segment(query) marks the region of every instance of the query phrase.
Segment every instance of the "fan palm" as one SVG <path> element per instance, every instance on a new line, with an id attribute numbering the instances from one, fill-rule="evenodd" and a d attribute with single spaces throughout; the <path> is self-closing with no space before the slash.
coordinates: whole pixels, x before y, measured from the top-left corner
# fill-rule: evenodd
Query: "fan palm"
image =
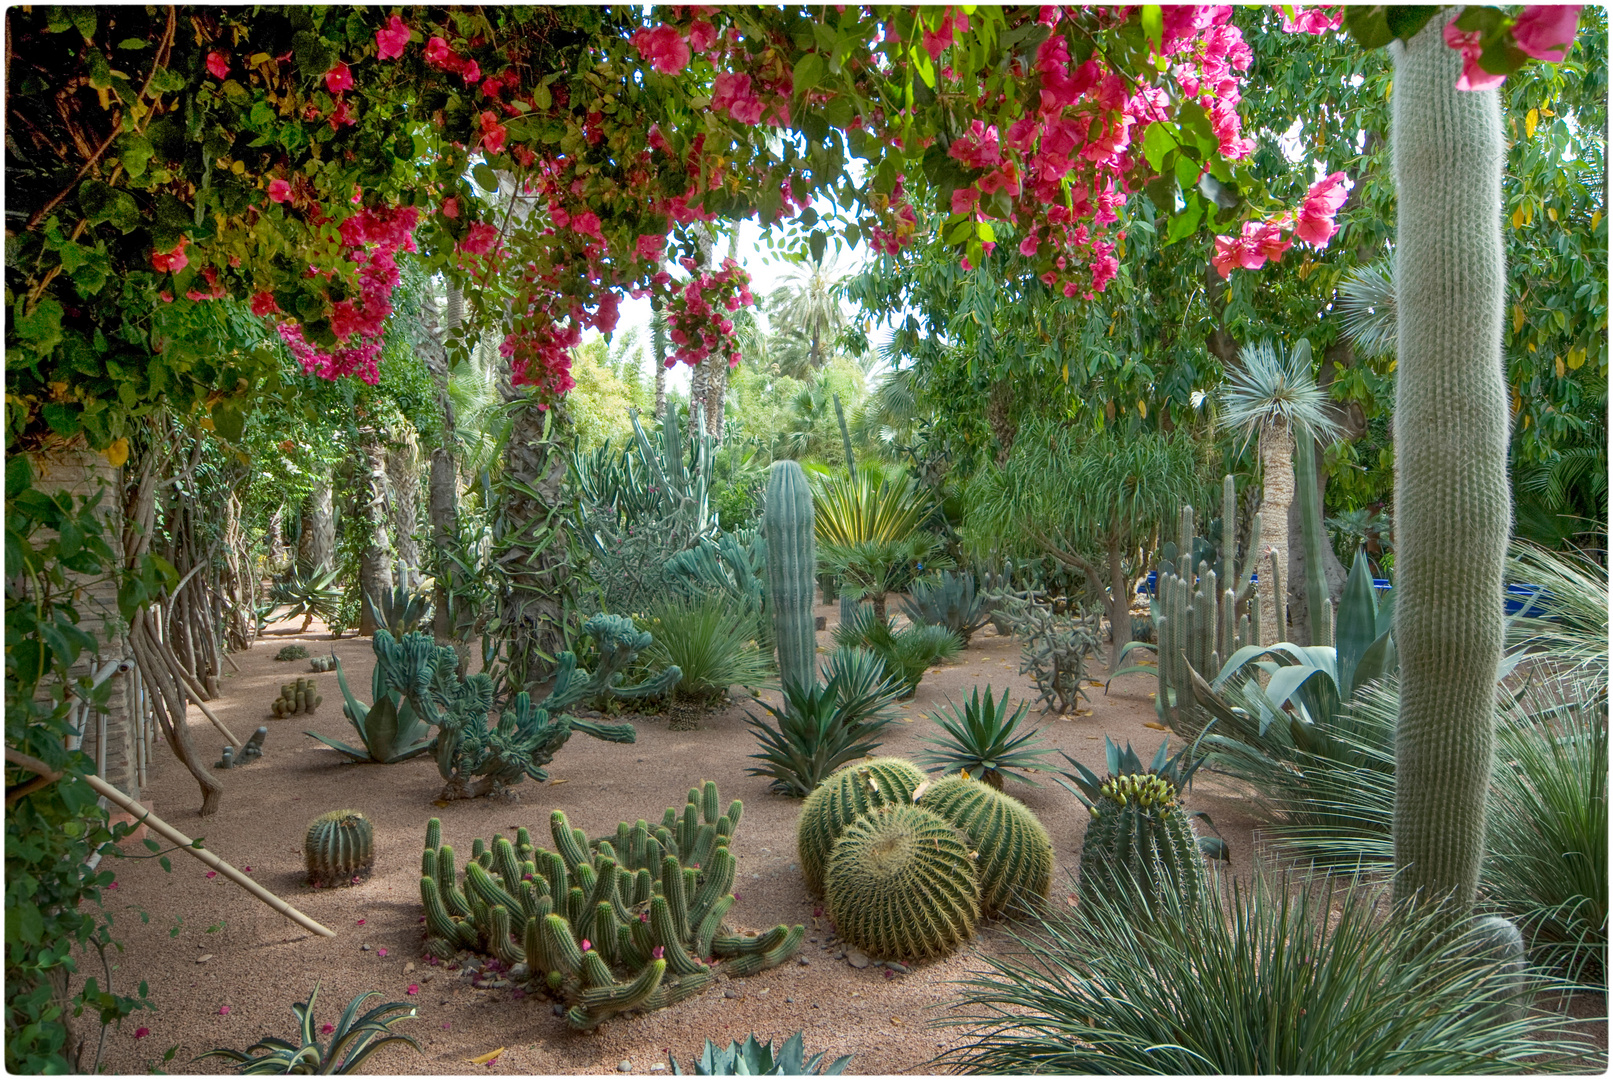
<path id="1" fill-rule="evenodd" d="M 769 296 L 769 316 L 780 346 L 778 356 L 784 374 L 804 379 L 828 361 L 838 336 L 846 325 L 846 315 L 840 304 L 841 283 L 821 262 L 800 263 L 789 276 L 786 282 Z"/>
<path id="2" fill-rule="evenodd" d="M 1294 459 L 1296 439 L 1328 441 L 1337 436 L 1340 428 L 1326 412 L 1327 394 L 1317 384 L 1311 369 L 1311 349 L 1308 341 L 1302 338 L 1291 352 L 1268 340 L 1242 349 L 1239 367 L 1231 370 L 1222 392 L 1221 426 L 1241 432 L 1245 439 L 1258 434 L 1263 479 L 1262 540 L 1279 567 L 1288 567 L 1288 512 L 1295 493 Z M 1286 636 L 1286 629 L 1278 625 L 1278 603 L 1266 553 L 1259 556 L 1262 644 L 1272 644 Z M 1306 477 L 1305 482 L 1314 483 L 1314 477 Z"/>

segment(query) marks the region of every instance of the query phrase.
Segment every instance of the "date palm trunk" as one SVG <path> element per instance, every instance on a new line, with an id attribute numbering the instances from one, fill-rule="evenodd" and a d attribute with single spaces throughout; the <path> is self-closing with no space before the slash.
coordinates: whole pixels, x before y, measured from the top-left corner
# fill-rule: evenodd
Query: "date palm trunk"
<path id="1" fill-rule="evenodd" d="M 541 409 L 537 400 L 507 386 L 504 397 L 511 405 L 511 429 L 504 455 L 504 473 L 500 488 L 502 535 L 495 535 L 495 547 L 509 572 L 507 593 L 502 600 L 500 617 L 511 689 L 530 687 L 550 677 L 558 653 L 564 649 L 566 600 L 570 588 L 565 506 L 561 501 L 574 429 L 563 401 Z"/>
<path id="2" fill-rule="evenodd" d="M 314 489 L 306 499 L 302 509 L 302 527 L 298 542 L 298 562 L 316 573 L 330 570 L 335 565 L 335 522 L 333 506 L 331 477 L 326 473 L 316 479 Z"/>

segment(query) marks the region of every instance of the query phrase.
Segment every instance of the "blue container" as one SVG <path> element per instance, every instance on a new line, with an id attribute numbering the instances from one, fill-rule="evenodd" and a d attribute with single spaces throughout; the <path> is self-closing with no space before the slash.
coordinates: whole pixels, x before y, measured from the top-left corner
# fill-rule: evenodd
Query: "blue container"
<path id="1" fill-rule="evenodd" d="M 1506 586 L 1505 612 L 1508 617 L 1521 616 L 1535 618 L 1547 617 L 1547 609 L 1537 600 L 1546 592 L 1542 586 L 1526 584 L 1510 584 Z"/>

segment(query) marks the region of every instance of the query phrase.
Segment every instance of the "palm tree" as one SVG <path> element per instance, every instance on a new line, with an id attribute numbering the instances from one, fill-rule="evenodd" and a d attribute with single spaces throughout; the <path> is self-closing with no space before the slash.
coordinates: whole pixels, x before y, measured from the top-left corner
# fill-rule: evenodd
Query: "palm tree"
<path id="1" fill-rule="evenodd" d="M 799 263 L 786 284 L 774 290 L 769 297 L 770 318 L 780 346 L 779 357 L 783 373 L 803 380 L 827 362 L 838 336 L 846 323 L 846 316 L 840 305 L 841 279 L 831 276 L 821 262 Z"/>
<path id="2" fill-rule="evenodd" d="M 1317 384 L 1311 369 L 1311 349 L 1303 338 L 1290 353 L 1268 340 L 1242 349 L 1239 367 L 1231 370 L 1222 392 L 1221 427 L 1240 431 L 1245 438 L 1258 434 L 1263 483 L 1262 540 L 1265 548 L 1258 557 L 1261 645 L 1273 644 L 1286 638 L 1286 627 L 1278 626 L 1278 599 L 1272 588 L 1270 552 L 1275 554 L 1278 566 L 1288 567 L 1288 514 L 1295 495 L 1294 463 L 1296 438 L 1325 441 L 1338 436 L 1339 426 L 1326 413 L 1327 395 Z"/>

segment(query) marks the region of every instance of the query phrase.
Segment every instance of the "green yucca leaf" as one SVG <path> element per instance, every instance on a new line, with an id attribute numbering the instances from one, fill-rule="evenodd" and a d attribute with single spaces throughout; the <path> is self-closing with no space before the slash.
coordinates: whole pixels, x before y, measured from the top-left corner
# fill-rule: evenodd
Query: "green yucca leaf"
<path id="1" fill-rule="evenodd" d="M 988 684 L 983 703 L 978 686 L 961 710 L 948 698 L 947 709 L 931 714 L 931 719 L 946 733 L 944 738 L 923 737 L 922 741 L 938 749 L 921 752 L 920 760 L 924 765 L 954 773 L 961 769 L 1001 791 L 1005 776 L 1036 786 L 1036 782 L 1012 770 L 1039 767 L 1044 756 L 1053 752 L 1051 747 L 1033 745 L 1043 738 L 1040 730 L 1021 731 L 1019 726 L 1028 714 L 1029 701 L 1022 701 L 1011 716 L 1008 711 L 1009 697 L 1007 690 L 995 702 Z"/>

